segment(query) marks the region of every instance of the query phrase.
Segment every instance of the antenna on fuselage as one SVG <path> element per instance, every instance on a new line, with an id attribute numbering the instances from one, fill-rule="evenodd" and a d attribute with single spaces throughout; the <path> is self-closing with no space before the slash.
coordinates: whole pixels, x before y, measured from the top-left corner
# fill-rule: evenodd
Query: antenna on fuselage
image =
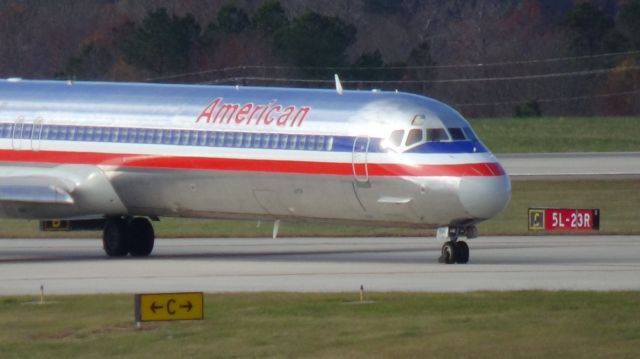
<path id="1" fill-rule="evenodd" d="M 334 74 L 335 84 L 337 93 L 340 95 L 344 94 L 343 93 L 343 88 L 339 78 L 338 74 Z"/>

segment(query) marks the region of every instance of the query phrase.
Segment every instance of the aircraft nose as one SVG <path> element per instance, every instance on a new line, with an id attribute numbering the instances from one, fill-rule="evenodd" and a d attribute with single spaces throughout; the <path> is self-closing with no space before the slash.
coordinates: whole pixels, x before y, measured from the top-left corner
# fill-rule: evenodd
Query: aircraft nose
<path id="1" fill-rule="evenodd" d="M 468 214 L 474 218 L 481 219 L 488 219 L 493 217 L 502 211 L 506 206 L 510 198 L 511 192 L 511 184 L 508 175 L 505 174 L 500 176 L 471 176 L 463 177 L 460 184 L 459 193 L 459 198 L 461 203 Z"/>

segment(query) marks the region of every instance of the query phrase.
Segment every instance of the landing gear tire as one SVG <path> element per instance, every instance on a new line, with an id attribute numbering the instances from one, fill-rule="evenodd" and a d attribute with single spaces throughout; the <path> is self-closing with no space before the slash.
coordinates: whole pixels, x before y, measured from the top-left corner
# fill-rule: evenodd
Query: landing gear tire
<path id="1" fill-rule="evenodd" d="M 452 264 L 456 263 L 457 253 L 457 249 L 455 243 L 451 241 L 448 241 L 443 244 L 441 252 L 441 257 L 439 258 L 439 262 L 442 263 L 448 264 Z"/>
<path id="2" fill-rule="evenodd" d="M 468 263 L 469 259 L 469 247 L 467 243 L 463 241 L 458 241 L 455 243 L 456 249 L 456 263 L 460 264 L 464 264 Z"/>
<path id="3" fill-rule="evenodd" d="M 106 254 L 110 257 L 119 257 L 126 256 L 129 251 L 129 245 L 128 226 L 124 219 L 121 218 L 108 220 L 103 232 L 103 247 Z"/>
<path id="4" fill-rule="evenodd" d="M 129 253 L 135 257 L 144 257 L 149 256 L 153 249 L 155 238 L 155 234 L 152 226 L 148 219 L 142 217 L 138 217 L 129 222 L 127 230 L 130 243 Z"/>

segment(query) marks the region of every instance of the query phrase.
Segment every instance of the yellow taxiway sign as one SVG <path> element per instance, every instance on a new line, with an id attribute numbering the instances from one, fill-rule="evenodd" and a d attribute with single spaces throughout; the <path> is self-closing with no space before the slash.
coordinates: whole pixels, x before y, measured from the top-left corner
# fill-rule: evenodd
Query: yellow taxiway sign
<path id="1" fill-rule="evenodd" d="M 203 293 L 199 292 L 191 292 L 187 293 L 177 293 L 135 294 L 135 316 L 137 322 L 155 321 L 192 320 L 202 320 L 204 306 Z"/>

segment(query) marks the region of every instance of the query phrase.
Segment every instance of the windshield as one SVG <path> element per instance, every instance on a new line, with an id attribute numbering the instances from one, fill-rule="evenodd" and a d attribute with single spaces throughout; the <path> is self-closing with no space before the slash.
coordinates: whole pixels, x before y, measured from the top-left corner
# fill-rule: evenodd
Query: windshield
<path id="1" fill-rule="evenodd" d="M 395 129 L 391 131 L 385 142 L 387 146 L 393 148 L 398 151 L 405 151 L 409 149 L 425 143 L 468 141 L 474 140 L 476 137 L 473 131 L 468 127 L 451 127 L 445 128 L 440 120 L 429 119 L 424 115 L 416 115 L 407 123 L 407 127 L 403 129 Z"/>

